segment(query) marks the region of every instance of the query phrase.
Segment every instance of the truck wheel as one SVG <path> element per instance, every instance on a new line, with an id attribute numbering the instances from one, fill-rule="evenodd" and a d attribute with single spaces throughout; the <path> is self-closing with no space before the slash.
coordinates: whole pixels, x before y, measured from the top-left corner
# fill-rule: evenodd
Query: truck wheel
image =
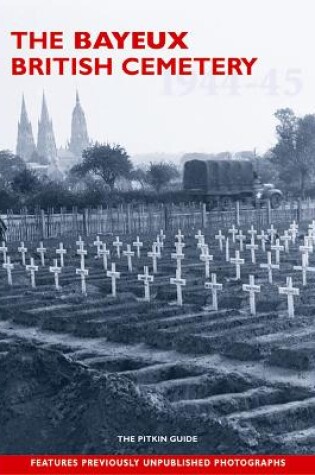
<path id="1" fill-rule="evenodd" d="M 272 194 L 270 198 L 270 204 L 272 209 L 275 209 L 279 207 L 282 201 L 282 196 L 277 193 L 273 194 Z"/>

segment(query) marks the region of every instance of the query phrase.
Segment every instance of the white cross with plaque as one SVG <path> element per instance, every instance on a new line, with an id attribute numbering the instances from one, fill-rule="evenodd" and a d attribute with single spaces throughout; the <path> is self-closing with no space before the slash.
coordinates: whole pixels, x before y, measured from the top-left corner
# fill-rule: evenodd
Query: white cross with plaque
<path id="1" fill-rule="evenodd" d="M 206 282 L 205 284 L 205 288 L 211 290 L 212 294 L 212 304 L 213 310 L 217 311 L 218 309 L 218 304 L 217 293 L 218 291 L 222 291 L 223 286 L 219 283 L 217 283 L 217 278 L 215 273 L 211 273 L 211 282 Z"/>

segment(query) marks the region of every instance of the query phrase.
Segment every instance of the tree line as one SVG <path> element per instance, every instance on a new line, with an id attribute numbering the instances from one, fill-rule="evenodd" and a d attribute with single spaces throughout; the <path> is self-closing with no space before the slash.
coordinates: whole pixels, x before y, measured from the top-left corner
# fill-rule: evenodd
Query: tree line
<path id="1" fill-rule="evenodd" d="M 0 151 L 0 208 L 3 213 L 8 209 L 32 208 L 71 207 L 75 206 L 79 208 L 133 201 L 141 202 L 147 198 L 154 199 L 171 197 L 174 190 L 180 190 L 182 170 L 173 163 L 163 162 L 150 163 L 149 165 L 135 166 L 127 152 L 121 145 L 102 144 L 96 143 L 82 152 L 82 162 L 74 166 L 64 179 L 52 179 L 29 168 L 21 158 L 6 150 Z M 238 154 L 253 161 L 256 170 L 262 181 L 273 183 L 287 195 L 296 197 L 315 196 L 315 115 L 306 115 L 299 118 L 290 108 L 278 109 L 274 115 L 277 122 L 275 130 L 276 144 L 263 155 L 258 156 L 254 153 Z"/>

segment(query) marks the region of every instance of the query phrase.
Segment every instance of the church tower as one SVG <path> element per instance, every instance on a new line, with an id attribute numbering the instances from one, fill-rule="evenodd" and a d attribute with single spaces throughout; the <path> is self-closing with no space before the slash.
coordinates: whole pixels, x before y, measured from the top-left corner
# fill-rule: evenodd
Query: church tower
<path id="1" fill-rule="evenodd" d="M 57 151 L 55 139 L 52 122 L 49 116 L 48 110 L 46 102 L 45 95 L 43 94 L 42 106 L 41 115 L 38 125 L 37 154 L 38 153 L 40 163 L 44 165 L 57 165 Z"/>
<path id="2" fill-rule="evenodd" d="M 73 110 L 72 116 L 71 129 L 71 137 L 69 147 L 70 151 L 80 160 L 82 159 L 82 154 L 83 150 L 89 146 L 89 140 L 85 115 L 81 105 L 78 92 L 76 92 L 76 104 Z"/>
<path id="3" fill-rule="evenodd" d="M 22 101 L 20 119 L 18 123 L 18 134 L 17 139 L 16 154 L 27 162 L 32 161 L 36 148 L 33 135 L 31 122 L 29 120 L 26 108 L 24 96 L 23 94 Z"/>

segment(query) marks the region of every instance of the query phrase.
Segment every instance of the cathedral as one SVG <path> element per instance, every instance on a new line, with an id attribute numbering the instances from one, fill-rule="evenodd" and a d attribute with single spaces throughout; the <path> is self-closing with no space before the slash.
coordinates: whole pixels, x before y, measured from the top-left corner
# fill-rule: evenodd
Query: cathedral
<path id="1" fill-rule="evenodd" d="M 45 96 L 43 93 L 41 113 L 38 123 L 37 145 L 35 142 L 31 123 L 28 117 L 24 96 L 23 95 L 22 101 L 20 119 L 18 123 L 18 132 L 16 152 L 27 164 L 31 168 L 40 172 L 53 176 L 63 177 L 71 167 L 82 160 L 82 151 L 90 145 L 85 115 L 77 91 L 76 96 L 76 103 L 72 113 L 71 130 L 71 135 L 70 140 L 66 147 L 61 148 L 57 148 L 52 121 L 49 114 Z"/>

